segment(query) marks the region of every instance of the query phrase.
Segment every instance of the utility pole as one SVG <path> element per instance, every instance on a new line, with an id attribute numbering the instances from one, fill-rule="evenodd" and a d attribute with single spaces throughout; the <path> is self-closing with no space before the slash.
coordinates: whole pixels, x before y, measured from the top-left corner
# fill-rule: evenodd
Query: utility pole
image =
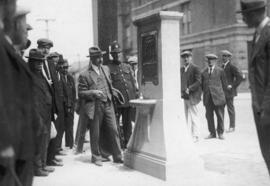
<path id="1" fill-rule="evenodd" d="M 49 24 L 50 20 L 51 22 L 55 21 L 55 19 L 49 18 L 41 18 L 37 19 L 37 21 L 41 21 L 45 22 L 46 30 L 45 28 L 46 33 L 46 37 L 49 38 Z"/>

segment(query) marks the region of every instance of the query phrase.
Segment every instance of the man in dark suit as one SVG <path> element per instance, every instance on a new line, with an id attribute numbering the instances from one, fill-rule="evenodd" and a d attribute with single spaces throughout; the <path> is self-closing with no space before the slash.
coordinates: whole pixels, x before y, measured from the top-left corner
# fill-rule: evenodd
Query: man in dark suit
<path id="1" fill-rule="evenodd" d="M 33 175 L 33 165 L 34 151 L 33 136 L 34 112 L 32 91 L 33 85 L 33 76 L 25 62 L 16 52 L 13 45 L 23 45 L 27 40 L 27 34 L 25 14 L 28 12 L 26 11 L 22 14 L 18 14 L 18 10 L 15 16 L 20 16 L 20 25 L 17 25 L 20 29 L 15 29 L 11 26 L 14 24 L 13 20 L 16 1 L 2 1 L 0 4 L 0 54 L 1 58 L 0 79 L 0 102 L 1 116 L 0 149 L 0 185 L 7 185 L 11 186 L 21 184 L 25 186 L 29 186 L 32 185 Z"/>
<path id="2" fill-rule="evenodd" d="M 121 49 L 119 44 L 115 41 L 111 44 L 111 49 L 110 53 L 111 53 L 113 59 L 108 65 L 109 69 L 110 69 L 113 87 L 117 89 L 121 92 L 124 97 L 125 102 L 123 103 L 125 104 L 116 104 L 117 110 L 116 109 L 117 115 L 117 121 L 119 125 L 120 123 L 120 118 L 122 115 L 123 134 L 124 140 L 123 145 L 122 145 L 125 149 L 128 142 L 132 132 L 131 117 L 132 109 L 129 103 L 129 100 L 137 98 L 136 97 L 136 82 L 134 78 L 133 73 L 131 66 L 127 64 L 122 62 L 120 59 Z"/>
<path id="3" fill-rule="evenodd" d="M 116 121 L 112 99 L 113 94 L 112 89 L 112 83 L 110 77 L 110 72 L 108 67 L 102 65 L 104 52 L 97 47 L 92 47 L 89 49 L 90 59 L 89 68 L 85 71 L 80 74 L 79 79 L 79 83 L 78 88 L 79 92 L 79 96 L 83 101 L 82 109 L 80 117 L 82 117 L 81 119 L 88 123 L 90 127 L 90 140 L 92 156 L 92 162 L 98 166 L 102 166 L 102 153 L 100 147 L 100 135 L 102 126 L 107 130 L 108 139 L 107 143 L 110 143 L 111 151 L 115 163 L 123 163 L 122 158 L 118 131 L 117 130 Z"/>
<path id="4" fill-rule="evenodd" d="M 214 120 L 214 112 L 215 112 L 217 119 L 217 132 L 219 139 L 223 140 L 224 138 L 223 134 L 224 132 L 224 109 L 226 102 L 225 95 L 225 91 L 227 87 L 226 77 L 224 72 L 222 68 L 218 67 L 216 64 L 218 57 L 214 54 L 208 54 L 207 56 L 206 54 L 206 59 L 208 66 L 208 67 L 203 70 L 202 75 L 202 82 L 203 98 L 203 102 L 206 109 L 206 117 L 210 134 L 206 139 L 216 138 L 216 132 Z"/>
<path id="5" fill-rule="evenodd" d="M 60 80 L 58 77 L 57 73 L 56 68 L 53 62 L 49 63 L 48 59 L 46 59 L 43 64 L 42 74 L 52 88 L 53 96 L 53 107 L 54 117 L 56 118 L 55 125 L 56 123 L 57 137 L 55 138 L 50 140 L 49 143 L 47 160 L 47 164 L 53 166 L 62 166 L 62 163 L 55 157 L 59 150 L 59 144 L 61 144 L 62 136 L 60 131 L 64 131 L 64 121 L 63 100 L 63 90 L 62 92 L 61 86 L 59 82 Z M 37 40 L 38 49 L 46 58 L 49 56 L 50 50 L 52 46 L 53 48 L 53 43 L 50 39 L 42 38 Z"/>
<path id="6" fill-rule="evenodd" d="M 193 141 L 196 142 L 199 140 L 199 128 L 200 120 L 198 114 L 197 105 L 201 100 L 201 75 L 199 67 L 192 62 L 192 53 L 189 51 L 185 51 L 181 53 L 181 56 L 184 62 L 184 65 L 185 66 L 181 67 L 181 97 L 184 99 L 185 113 L 187 124 L 193 138 Z"/>
<path id="7" fill-rule="evenodd" d="M 48 142 L 50 138 L 51 124 L 53 118 L 52 101 L 52 92 L 51 88 L 48 83 L 45 79 L 42 74 L 42 67 L 45 57 L 36 49 L 31 49 L 27 58 L 29 58 L 28 63 L 30 70 L 34 73 L 35 82 L 33 90 L 34 102 L 35 111 L 37 112 L 37 121 L 34 126 L 35 136 L 35 148 L 36 146 L 34 165 L 34 172 L 35 176 L 48 176 L 48 173 L 55 170 L 46 166 L 46 161 L 48 145 Z"/>
<path id="8" fill-rule="evenodd" d="M 238 68 L 234 65 L 231 62 L 232 53 L 227 50 L 223 50 L 221 51 L 222 61 L 222 67 L 224 70 L 226 77 L 228 85 L 228 89 L 226 89 L 225 93 L 227 109 L 228 111 L 230 121 L 230 125 L 228 130 L 226 131 L 229 132 L 234 132 L 235 128 L 235 114 L 234 101 L 234 97 L 237 96 L 237 88 L 240 84 L 242 80 L 242 76 Z"/>
<path id="9" fill-rule="evenodd" d="M 243 16 L 243 20 L 249 28 L 254 27 L 256 30 L 253 38 L 251 55 L 248 66 L 249 78 L 251 92 L 252 98 L 252 105 L 254 116 L 256 126 L 260 145 L 263 156 L 270 175 L 270 62 L 270 20 L 266 15 L 266 2 L 261 0 L 241 1 L 241 12 Z"/>
<path id="10" fill-rule="evenodd" d="M 68 72 L 69 65 L 67 60 L 62 61 L 65 63 L 59 65 L 61 65 L 61 80 L 63 85 L 64 103 L 64 114 L 65 134 L 65 146 L 70 148 L 71 149 L 73 148 L 74 142 L 73 132 L 74 116 L 75 104 L 76 98 L 76 94 L 75 83 L 73 77 Z"/>

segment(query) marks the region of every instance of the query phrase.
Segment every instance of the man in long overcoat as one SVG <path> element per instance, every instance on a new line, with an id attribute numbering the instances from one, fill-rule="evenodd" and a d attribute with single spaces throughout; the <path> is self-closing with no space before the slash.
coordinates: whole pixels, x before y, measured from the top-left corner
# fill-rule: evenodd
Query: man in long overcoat
<path id="1" fill-rule="evenodd" d="M 254 117 L 258 135 L 258 137 L 262 154 L 267 166 L 270 175 L 270 18 L 266 16 L 266 2 L 262 0 L 241 1 L 241 12 L 243 16 L 243 21 L 250 27 L 255 27 L 255 32 L 252 43 L 252 48 L 251 55 L 248 66 L 248 70 L 250 86 L 252 98 L 252 105 Z"/>

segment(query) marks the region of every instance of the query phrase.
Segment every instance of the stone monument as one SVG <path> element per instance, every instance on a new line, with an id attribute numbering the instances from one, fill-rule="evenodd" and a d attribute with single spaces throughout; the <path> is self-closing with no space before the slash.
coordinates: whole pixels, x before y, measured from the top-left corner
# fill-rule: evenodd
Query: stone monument
<path id="1" fill-rule="evenodd" d="M 136 122 L 135 127 L 127 148 L 124 154 L 124 163 L 126 166 L 164 180 L 174 180 L 189 176 L 201 174 L 203 165 L 202 161 L 197 154 L 186 126 L 184 111 L 184 105 L 181 99 L 180 88 L 180 39 L 179 37 L 180 21 L 182 14 L 178 12 L 165 11 L 161 11 L 156 14 L 138 18 L 134 22 L 138 29 L 138 40 L 139 74 L 140 92 L 142 95 L 141 99 L 131 100 L 131 104 L 137 107 Z"/>

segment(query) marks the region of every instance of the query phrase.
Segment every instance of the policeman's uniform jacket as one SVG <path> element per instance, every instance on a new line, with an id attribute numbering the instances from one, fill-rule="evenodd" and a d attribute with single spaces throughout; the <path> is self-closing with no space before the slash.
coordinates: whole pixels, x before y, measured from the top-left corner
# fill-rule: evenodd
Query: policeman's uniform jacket
<path id="1" fill-rule="evenodd" d="M 112 83 L 113 87 L 121 92 L 124 98 L 124 103 L 120 105 L 116 105 L 119 107 L 130 107 L 129 100 L 137 98 L 136 97 L 136 91 L 135 80 L 133 74 L 132 69 L 129 64 L 122 63 L 119 61 L 110 61 L 110 62 L 108 65 L 109 68 L 111 73 Z"/>

